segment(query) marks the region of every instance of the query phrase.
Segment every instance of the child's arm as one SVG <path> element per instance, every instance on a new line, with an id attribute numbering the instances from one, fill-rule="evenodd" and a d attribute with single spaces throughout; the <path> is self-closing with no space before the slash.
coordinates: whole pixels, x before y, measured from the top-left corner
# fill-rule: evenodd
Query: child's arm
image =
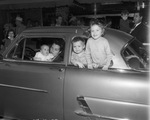
<path id="1" fill-rule="evenodd" d="M 33 60 L 41 61 L 41 57 L 40 59 L 38 51 L 35 56 L 34 55 Z"/>
<path id="2" fill-rule="evenodd" d="M 72 63 L 76 66 L 79 66 L 79 68 L 84 68 L 85 67 L 83 63 L 76 61 L 75 61 Z"/>
<path id="3" fill-rule="evenodd" d="M 41 61 L 41 58 L 35 57 L 34 56 L 33 60 Z"/>
<path id="4" fill-rule="evenodd" d="M 102 70 L 108 70 L 108 69 L 110 65 L 110 62 L 112 61 L 108 61 L 106 65 L 103 66 Z"/>
<path id="5" fill-rule="evenodd" d="M 106 48 L 107 60 L 106 65 L 103 65 L 105 66 L 101 69 L 105 70 L 108 70 L 109 67 L 112 59 L 113 55 L 110 48 L 108 41 L 106 41 L 105 48 Z"/>
<path id="6" fill-rule="evenodd" d="M 90 44 L 88 39 L 86 46 L 86 57 L 88 66 L 87 64 L 87 66 L 89 69 L 93 69 L 93 66 L 91 57 Z"/>
<path id="7" fill-rule="evenodd" d="M 58 56 L 54 57 L 54 54 L 53 56 L 50 52 L 49 55 L 49 56 L 47 60 L 47 61 L 51 62 Z"/>
<path id="8" fill-rule="evenodd" d="M 75 54 L 73 52 L 71 58 L 71 63 L 76 66 L 79 66 L 79 68 L 84 68 L 85 67 L 84 64 L 83 64 L 75 59 Z"/>

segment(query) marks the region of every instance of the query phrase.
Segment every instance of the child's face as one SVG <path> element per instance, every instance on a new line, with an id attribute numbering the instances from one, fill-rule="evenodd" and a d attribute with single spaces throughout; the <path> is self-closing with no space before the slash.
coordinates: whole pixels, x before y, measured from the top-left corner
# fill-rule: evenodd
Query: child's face
<path id="1" fill-rule="evenodd" d="M 8 37 L 12 37 L 13 38 L 14 37 L 14 33 L 15 32 L 11 31 L 8 33 Z"/>
<path id="2" fill-rule="evenodd" d="M 51 47 L 50 52 L 55 56 L 57 56 L 60 52 L 60 46 L 56 44 L 53 44 Z"/>
<path id="3" fill-rule="evenodd" d="M 103 32 L 102 28 L 101 27 L 97 25 L 93 25 L 92 27 L 91 25 L 91 35 L 93 38 L 93 39 L 97 40 L 98 38 L 102 36 Z"/>
<path id="4" fill-rule="evenodd" d="M 83 42 L 82 41 L 78 41 L 73 43 L 73 48 L 74 52 L 78 54 L 82 52 L 84 50 L 85 46 Z"/>
<path id="5" fill-rule="evenodd" d="M 47 46 L 42 46 L 41 51 L 41 53 L 45 56 L 47 56 L 49 53 L 49 47 Z"/>
<path id="6" fill-rule="evenodd" d="M 59 16 L 56 21 L 58 23 L 56 24 L 61 24 L 62 22 L 62 17 Z"/>
<path id="7" fill-rule="evenodd" d="M 128 19 L 128 15 L 126 14 L 124 14 L 121 16 L 123 20 L 127 20 Z"/>

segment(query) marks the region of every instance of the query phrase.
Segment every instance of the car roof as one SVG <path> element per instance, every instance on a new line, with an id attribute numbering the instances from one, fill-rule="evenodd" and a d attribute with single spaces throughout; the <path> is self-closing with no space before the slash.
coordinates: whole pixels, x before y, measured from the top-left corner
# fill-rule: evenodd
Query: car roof
<path id="1" fill-rule="evenodd" d="M 59 27 L 53 26 L 41 26 L 39 27 L 35 27 L 29 28 L 23 31 L 23 34 L 35 33 L 39 33 L 37 32 L 42 33 L 51 33 L 49 32 L 54 33 L 80 33 L 81 31 L 81 33 L 85 31 L 83 30 L 87 28 L 75 26 L 57 26 Z"/>
<path id="2" fill-rule="evenodd" d="M 105 35 L 104 36 L 108 41 L 111 47 L 112 45 L 114 49 L 115 48 L 118 48 L 116 49 L 120 50 L 125 46 L 123 45 L 127 45 L 125 44 L 132 39 L 134 39 L 132 38 L 134 37 L 129 34 L 119 30 L 108 28 L 107 28 L 105 32 Z"/>

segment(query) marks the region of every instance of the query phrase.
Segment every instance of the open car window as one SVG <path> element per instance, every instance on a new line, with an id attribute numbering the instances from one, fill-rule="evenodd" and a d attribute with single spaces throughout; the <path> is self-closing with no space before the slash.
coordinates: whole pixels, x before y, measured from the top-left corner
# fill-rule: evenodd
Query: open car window
<path id="1" fill-rule="evenodd" d="M 144 46 L 138 41 L 135 39 L 129 43 L 122 52 L 123 57 L 125 61 L 128 66 L 134 69 L 140 70 L 141 69 L 148 69 L 149 67 L 149 56 L 148 52 Z"/>
<path id="2" fill-rule="evenodd" d="M 19 60 L 32 61 L 36 61 L 34 59 L 35 56 L 37 52 L 40 52 L 42 44 L 43 45 L 47 45 L 49 48 L 49 52 L 51 52 L 51 48 L 53 44 L 55 44 L 59 45 L 59 50 L 60 50 L 59 54 L 58 54 L 54 56 L 52 61 L 49 62 L 62 62 L 63 62 L 64 56 L 64 54 L 65 42 L 63 38 L 51 37 L 36 37 L 32 38 L 24 38 L 14 46 L 11 50 L 7 55 L 8 60 L 9 59 Z M 43 62 L 47 62 L 49 61 L 41 61 Z M 37 63 L 39 61 L 37 60 L 36 60 Z M 41 62 L 40 59 L 39 62 Z"/>
<path id="3" fill-rule="evenodd" d="M 87 61 L 86 54 L 85 49 L 86 51 L 86 45 L 89 37 L 85 36 L 86 35 L 82 35 L 80 36 L 76 36 L 72 38 L 71 44 L 71 48 L 70 63 L 71 65 L 81 68 L 88 68 L 87 65 Z M 78 41 L 78 40 L 83 42 L 82 46 L 83 45 L 84 46 L 83 49 L 84 52 L 78 56 L 74 50 L 73 51 L 73 47 L 74 47 L 72 42 L 74 41 Z M 109 66 L 109 68 L 113 66 L 114 63 L 112 59 Z M 77 61 L 82 64 L 84 65 L 79 66 L 79 63 L 78 65 L 73 62 Z M 100 67 L 96 67 L 93 69 L 101 69 L 104 67 L 102 66 L 98 66 Z M 112 54 L 115 55 L 113 51 L 111 49 Z M 78 46 L 82 47 L 78 44 L 78 45 L 76 43 L 76 46 Z"/>

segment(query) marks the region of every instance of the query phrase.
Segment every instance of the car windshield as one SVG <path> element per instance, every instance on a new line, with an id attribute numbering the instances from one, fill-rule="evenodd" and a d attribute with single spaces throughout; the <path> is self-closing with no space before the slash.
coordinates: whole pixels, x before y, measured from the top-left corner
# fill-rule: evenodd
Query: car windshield
<path id="1" fill-rule="evenodd" d="M 149 67 L 149 57 L 148 48 L 147 50 L 146 46 L 142 45 L 138 40 L 134 39 L 131 41 L 130 41 L 122 51 L 122 55 L 125 61 L 128 66 L 134 69 L 139 69 L 137 70 L 144 69 L 148 69 Z"/>

